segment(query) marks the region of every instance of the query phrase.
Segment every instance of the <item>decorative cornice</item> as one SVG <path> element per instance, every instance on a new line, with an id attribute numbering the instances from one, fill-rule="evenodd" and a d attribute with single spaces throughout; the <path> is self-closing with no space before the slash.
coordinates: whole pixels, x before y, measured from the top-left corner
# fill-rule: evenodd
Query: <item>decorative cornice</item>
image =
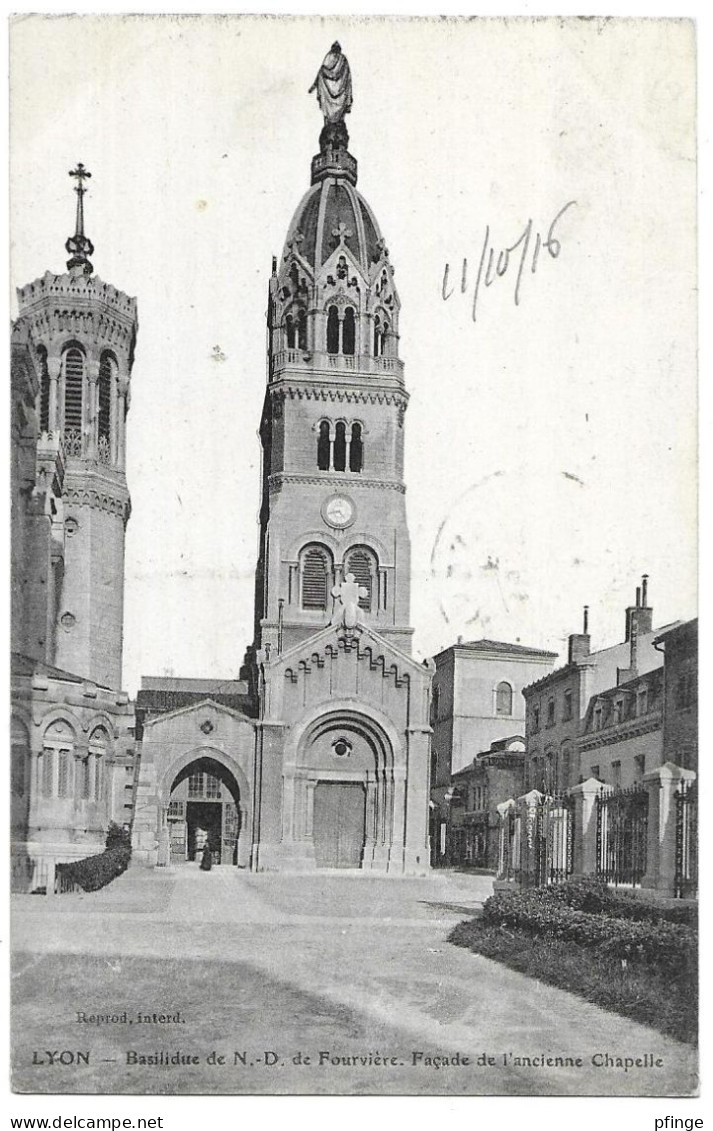
<path id="1" fill-rule="evenodd" d="M 278 493 L 284 483 L 298 483 L 306 485 L 314 485 L 322 487 L 334 487 L 342 490 L 362 488 L 384 490 L 392 490 L 402 494 L 406 492 L 404 483 L 374 479 L 365 479 L 357 477 L 318 475 L 276 473 L 268 477 L 268 485 L 270 493 Z"/>
<path id="2" fill-rule="evenodd" d="M 582 751 L 595 749 L 625 741 L 631 738 L 662 729 L 662 712 L 655 711 L 640 720 L 629 721 L 614 727 L 610 727 L 581 736 L 576 742 L 577 749 Z"/>
<path id="3" fill-rule="evenodd" d="M 404 412 L 408 404 L 409 396 L 404 389 L 392 389 L 394 390 L 366 388 L 361 389 L 355 388 L 350 389 L 334 386 L 321 386 L 313 384 L 297 385 L 285 385 L 280 383 L 279 387 L 270 387 L 270 396 L 273 401 L 300 400 L 342 403 L 360 403 L 376 405 L 395 405 Z"/>
<path id="4" fill-rule="evenodd" d="M 131 502 L 127 491 L 120 495 L 116 495 L 108 491 L 99 491 L 89 487 L 68 485 L 65 480 L 63 492 L 63 499 L 66 504 L 71 506 L 86 507 L 107 512 L 121 517 L 124 523 L 128 522 L 131 512 Z"/>

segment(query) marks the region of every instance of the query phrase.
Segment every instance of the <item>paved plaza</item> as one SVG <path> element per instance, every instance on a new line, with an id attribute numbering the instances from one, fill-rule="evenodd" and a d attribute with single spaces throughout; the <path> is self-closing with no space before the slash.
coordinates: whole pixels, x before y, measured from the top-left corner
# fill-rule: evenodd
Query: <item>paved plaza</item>
<path id="1" fill-rule="evenodd" d="M 203 874 L 194 864 L 167 870 L 133 869 L 100 893 L 54 897 L 13 897 L 13 969 L 14 1089 L 21 1092 L 179 1094 L 197 1093 L 690 1095 L 696 1089 L 694 1049 L 447 942 L 453 925 L 477 911 L 492 889 L 492 878 L 443 872 L 424 879 L 376 878 L 362 873 L 252 874 L 224 867 Z"/>

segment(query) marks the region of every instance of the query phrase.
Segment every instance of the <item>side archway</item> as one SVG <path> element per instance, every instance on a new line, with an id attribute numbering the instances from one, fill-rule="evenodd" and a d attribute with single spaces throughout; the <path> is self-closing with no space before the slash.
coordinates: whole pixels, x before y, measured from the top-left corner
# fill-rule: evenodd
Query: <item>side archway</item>
<path id="1" fill-rule="evenodd" d="M 214 864 L 249 866 L 252 812 L 249 783 L 240 766 L 221 750 L 214 748 L 197 748 L 178 757 L 167 767 L 159 784 L 159 865 L 196 861 L 208 843 Z"/>

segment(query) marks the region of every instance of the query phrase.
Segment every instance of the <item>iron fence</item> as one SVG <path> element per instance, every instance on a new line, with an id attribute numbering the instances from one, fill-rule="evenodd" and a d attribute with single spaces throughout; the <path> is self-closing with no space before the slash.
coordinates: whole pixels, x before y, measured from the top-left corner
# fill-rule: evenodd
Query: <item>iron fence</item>
<path id="1" fill-rule="evenodd" d="M 697 781 L 683 782 L 675 794 L 676 811 L 675 816 L 675 868 L 674 893 L 677 898 L 695 897 L 697 893 L 698 879 L 698 798 Z"/>
<path id="2" fill-rule="evenodd" d="M 645 787 L 637 785 L 610 793 L 602 791 L 597 799 L 596 849 L 597 859 L 597 874 L 608 883 L 633 885 L 640 885 L 646 871 L 647 857 L 648 817 L 649 794 Z"/>
<path id="3" fill-rule="evenodd" d="M 511 809 L 503 817 L 502 856 L 500 878 L 514 881 L 525 887 L 548 885 L 564 882 L 573 872 L 575 821 L 574 799 L 565 793 L 541 796 L 534 804 Z"/>

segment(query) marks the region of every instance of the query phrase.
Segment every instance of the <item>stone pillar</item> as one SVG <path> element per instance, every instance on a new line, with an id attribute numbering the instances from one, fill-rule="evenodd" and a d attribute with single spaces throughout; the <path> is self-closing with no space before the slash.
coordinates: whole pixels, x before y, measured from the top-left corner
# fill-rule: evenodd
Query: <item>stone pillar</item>
<path id="1" fill-rule="evenodd" d="M 86 434 L 86 445 L 84 451 L 87 458 L 97 458 L 97 417 L 99 363 L 96 359 L 87 360 L 86 370 L 87 382 L 86 386 L 87 394 L 87 402 L 84 415 Z"/>
<path id="2" fill-rule="evenodd" d="M 49 378 L 49 397 L 48 428 L 50 432 L 55 433 L 58 428 L 60 416 L 59 409 L 59 381 L 61 373 L 62 363 L 61 356 L 53 355 L 48 357 L 47 362 Z"/>
<path id="3" fill-rule="evenodd" d="M 613 787 L 602 783 L 596 779 L 590 778 L 571 789 L 570 793 L 575 802 L 574 819 L 574 857 L 573 872 L 574 876 L 596 875 L 597 871 L 597 822 L 596 799 L 602 792 L 608 794 L 613 791 Z"/>
<path id="4" fill-rule="evenodd" d="M 125 470 L 126 464 L 126 447 L 125 443 L 126 435 L 126 420 L 128 385 L 128 379 L 120 375 L 118 386 L 118 406 L 117 429 L 117 464 L 120 470 Z"/>
<path id="5" fill-rule="evenodd" d="M 497 879 L 509 879 L 512 863 L 510 856 L 509 831 L 509 814 L 515 807 L 515 800 L 511 798 L 496 806 L 499 819 L 499 850 L 497 874 Z"/>
<path id="6" fill-rule="evenodd" d="M 240 831 L 238 836 L 237 849 L 237 866 L 240 868 L 249 868 L 250 864 L 251 841 L 250 832 L 250 815 L 248 807 L 241 803 L 239 807 L 240 819 Z"/>
<path id="7" fill-rule="evenodd" d="M 534 789 L 517 799 L 516 806 L 520 820 L 519 866 L 520 876 L 520 882 L 528 883 L 536 879 L 536 825 L 538 810 L 545 795 Z"/>
<path id="8" fill-rule="evenodd" d="M 649 796 L 647 843 L 647 862 L 646 873 L 642 881 L 642 887 L 655 889 L 668 895 L 674 895 L 675 879 L 676 818 L 675 793 L 682 783 L 696 779 L 695 771 L 683 769 L 668 761 L 661 766 L 645 774 L 643 780 Z"/>

